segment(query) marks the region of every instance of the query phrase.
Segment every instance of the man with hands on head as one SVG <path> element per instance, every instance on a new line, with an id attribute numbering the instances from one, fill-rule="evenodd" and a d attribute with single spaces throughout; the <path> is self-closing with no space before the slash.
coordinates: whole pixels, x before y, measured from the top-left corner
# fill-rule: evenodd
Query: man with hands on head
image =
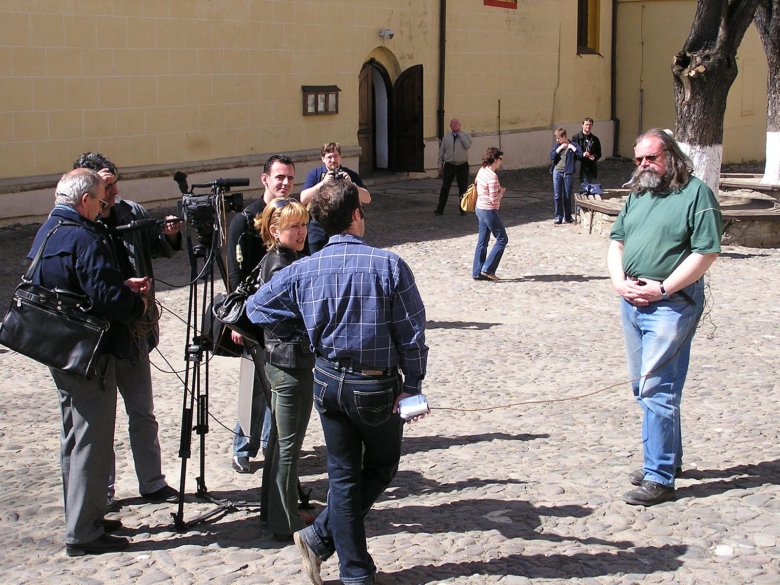
<path id="1" fill-rule="evenodd" d="M 339 143 L 331 142 L 324 145 L 321 150 L 321 158 L 324 165 L 314 169 L 308 173 L 301 192 L 300 199 L 304 205 L 308 205 L 326 184 L 336 181 L 354 182 L 357 188 L 361 204 L 365 205 L 371 203 L 371 197 L 369 192 L 365 187 L 361 178 L 355 171 L 341 166 L 341 148 Z M 328 241 L 327 235 L 316 219 L 312 218 L 309 223 L 307 239 L 309 253 L 314 253 L 320 250 Z"/>
<path id="2" fill-rule="evenodd" d="M 629 474 L 630 483 L 638 487 L 622 496 L 628 504 L 650 506 L 675 499 L 675 478 L 681 477 L 683 454 L 680 409 L 683 388 L 688 369 L 692 339 L 704 306 L 704 275 L 719 255 L 722 230 L 722 216 L 718 202 L 708 186 L 692 175 L 692 165 L 674 140 L 662 130 L 656 128 L 639 135 L 634 144 L 636 169 L 629 184 L 630 194 L 613 227 L 607 261 L 609 274 L 614 288 L 621 297 L 621 312 L 629 375 L 634 396 L 643 410 L 644 418 L 642 429 L 644 467 Z"/>
<path id="3" fill-rule="evenodd" d="M 142 278 L 148 282 L 148 290 L 141 293 L 148 295 L 149 307 L 140 318 L 131 323 L 132 341 L 128 357 L 116 361 L 117 385 L 124 402 L 129 424 L 129 437 L 140 494 L 145 499 L 152 502 L 175 502 L 178 498 L 178 492 L 167 484 L 162 469 L 158 427 L 155 415 L 149 354 L 157 346 L 159 339 L 158 312 L 154 300 L 154 274 L 152 260 L 159 257 L 171 258 L 181 247 L 181 222 L 174 216 L 167 216 L 164 225 L 138 229 L 116 230 L 137 221 L 152 219 L 147 211 L 138 203 L 120 198 L 118 185 L 119 175 L 117 168 L 108 157 L 100 153 L 87 152 L 80 155 L 73 164 L 74 169 L 84 168 L 96 171 L 105 181 L 105 207 L 100 220 L 108 229 L 118 266 L 126 278 Z M 120 505 L 114 501 L 116 472 L 115 459 L 108 485 L 108 506 L 110 511 L 117 511 Z"/>
<path id="4" fill-rule="evenodd" d="M 426 371 L 428 348 L 425 344 L 425 309 L 409 266 L 395 253 L 367 246 L 363 239 L 365 229 L 364 214 L 355 183 L 337 180 L 324 185 L 312 202 L 311 211 L 330 238 L 324 249 L 283 269 L 247 301 L 247 314 L 250 320 L 281 338 L 304 331 L 316 355 L 314 374 L 314 404 L 319 414 L 326 444 L 329 487 L 327 506 L 312 525 L 293 535 L 303 559 L 304 570 L 314 584 L 321 584 L 320 563 L 338 551 L 341 579 L 348 583 L 374 583 L 376 568 L 367 547 L 364 519 L 379 496 L 390 485 L 398 470 L 404 421 L 398 416 L 399 400 L 420 393 Z M 409 420 L 422 419 L 425 413 Z"/>

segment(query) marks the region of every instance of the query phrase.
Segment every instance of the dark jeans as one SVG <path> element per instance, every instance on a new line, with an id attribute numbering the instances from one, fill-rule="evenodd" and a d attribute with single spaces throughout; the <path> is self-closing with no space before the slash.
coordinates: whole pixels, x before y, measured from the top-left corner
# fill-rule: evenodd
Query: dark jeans
<path id="1" fill-rule="evenodd" d="M 554 201 L 554 219 L 559 222 L 564 220 L 568 223 L 572 222 L 571 208 L 572 200 L 572 193 L 574 178 L 574 174 L 566 174 L 556 169 L 553 173 Z"/>
<path id="2" fill-rule="evenodd" d="M 439 212 L 443 212 L 447 202 L 453 179 L 457 179 L 459 199 L 468 189 L 469 164 L 467 162 L 459 165 L 448 163 L 444 163 L 442 178 L 442 183 L 437 210 Z"/>
<path id="3" fill-rule="evenodd" d="M 329 238 L 320 224 L 316 220 L 311 219 L 308 225 L 307 241 L 309 252 L 309 254 L 313 254 L 323 248 L 327 243 Z"/>
<path id="4" fill-rule="evenodd" d="M 597 167 L 595 163 L 591 165 L 587 165 L 582 162 L 580 170 L 580 180 L 581 184 L 592 184 L 596 182 L 597 176 Z"/>
<path id="5" fill-rule="evenodd" d="M 316 555 L 325 561 L 337 550 L 340 564 L 340 579 L 347 584 L 373 584 L 376 568 L 367 548 L 364 520 L 373 504 L 395 477 L 400 459 L 403 422 L 398 414 L 392 414 L 394 402 L 402 389 L 398 373 L 380 376 L 368 376 L 351 372 L 345 368 L 336 369 L 318 358 L 314 372 L 314 405 L 319 413 L 326 443 L 329 484 L 327 506 L 313 525 L 301 531 L 301 536 Z"/>

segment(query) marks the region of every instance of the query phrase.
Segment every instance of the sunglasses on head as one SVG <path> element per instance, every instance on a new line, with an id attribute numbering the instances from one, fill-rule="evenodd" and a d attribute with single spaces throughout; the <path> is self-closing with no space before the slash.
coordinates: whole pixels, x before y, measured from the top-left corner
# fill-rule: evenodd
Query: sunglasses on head
<path id="1" fill-rule="evenodd" d="M 291 200 L 289 199 L 282 199 L 275 201 L 273 204 L 273 208 L 276 209 L 280 209 L 290 204 Z"/>

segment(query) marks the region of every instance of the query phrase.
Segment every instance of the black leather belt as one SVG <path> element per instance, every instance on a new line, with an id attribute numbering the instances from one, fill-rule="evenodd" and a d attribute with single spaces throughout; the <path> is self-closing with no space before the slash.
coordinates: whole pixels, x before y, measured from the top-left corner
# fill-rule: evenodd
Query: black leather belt
<path id="1" fill-rule="evenodd" d="M 351 373 L 360 373 L 369 376 L 386 376 L 397 372 L 397 367 L 385 368 L 380 368 L 377 366 L 369 366 L 358 363 L 349 358 L 341 358 L 337 360 L 331 360 L 317 355 L 317 361 L 323 362 L 333 369 L 340 370 L 345 370 Z"/>

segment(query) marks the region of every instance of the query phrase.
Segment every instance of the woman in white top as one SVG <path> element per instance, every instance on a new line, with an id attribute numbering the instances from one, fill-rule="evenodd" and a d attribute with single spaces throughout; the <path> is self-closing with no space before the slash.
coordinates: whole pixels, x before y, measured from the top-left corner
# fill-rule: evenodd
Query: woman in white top
<path id="1" fill-rule="evenodd" d="M 500 186 L 496 172 L 501 165 L 504 152 L 495 147 L 489 147 L 483 158 L 482 168 L 478 172 L 475 180 L 478 196 L 475 210 L 479 223 L 479 235 L 473 263 L 472 275 L 475 280 L 486 280 L 495 281 L 499 280 L 495 273 L 508 241 L 506 230 L 498 213 L 500 202 L 506 189 Z M 493 248 L 488 256 L 487 252 L 491 232 L 496 239 Z"/>

